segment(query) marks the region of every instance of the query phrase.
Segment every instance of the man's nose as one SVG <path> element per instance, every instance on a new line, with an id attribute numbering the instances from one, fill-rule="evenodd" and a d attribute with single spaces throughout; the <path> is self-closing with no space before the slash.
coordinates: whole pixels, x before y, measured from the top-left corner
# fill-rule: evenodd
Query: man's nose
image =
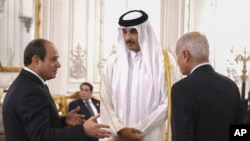
<path id="1" fill-rule="evenodd" d="M 56 67 L 59 68 L 61 67 L 61 65 L 59 61 L 56 63 Z"/>
<path id="2" fill-rule="evenodd" d="M 127 32 L 124 36 L 124 39 L 127 40 L 131 39 L 131 35 L 128 33 Z"/>

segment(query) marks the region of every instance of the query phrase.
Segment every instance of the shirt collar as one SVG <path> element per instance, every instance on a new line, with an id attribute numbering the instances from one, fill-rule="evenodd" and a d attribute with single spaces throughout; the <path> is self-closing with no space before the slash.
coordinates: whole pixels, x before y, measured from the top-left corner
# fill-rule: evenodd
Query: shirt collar
<path id="1" fill-rule="evenodd" d="M 201 63 L 197 65 L 192 69 L 190 74 L 199 67 L 206 65 L 210 65 L 209 62 L 203 62 L 205 63 Z"/>
<path id="2" fill-rule="evenodd" d="M 92 103 L 91 98 L 87 100 L 83 100 L 83 102 L 87 102 L 91 103 L 91 101 Z"/>
<path id="3" fill-rule="evenodd" d="M 39 78 L 45 86 L 46 84 L 46 82 L 35 72 L 27 67 L 24 67 L 24 71 L 25 70 L 33 74 Z"/>

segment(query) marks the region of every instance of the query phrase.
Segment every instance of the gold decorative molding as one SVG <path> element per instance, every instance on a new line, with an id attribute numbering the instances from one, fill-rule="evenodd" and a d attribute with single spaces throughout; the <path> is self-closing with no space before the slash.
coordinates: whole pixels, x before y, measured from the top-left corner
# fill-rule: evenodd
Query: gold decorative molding
<path id="1" fill-rule="evenodd" d="M 235 59 L 234 59 L 237 64 L 240 62 L 244 63 L 243 64 L 241 79 L 242 79 L 241 92 L 241 97 L 243 102 L 245 100 L 245 96 L 246 82 L 247 78 L 248 80 L 247 69 L 247 62 L 250 61 L 250 56 L 246 49 L 246 46 L 243 51 L 243 55 L 242 53 L 236 54 L 236 55 Z M 230 53 L 234 53 L 233 47 L 230 51 L 232 52 Z"/>
<path id="2" fill-rule="evenodd" d="M 40 38 L 40 32 L 41 18 L 41 0 L 36 0 L 35 3 L 35 38 Z"/>
<path id="3" fill-rule="evenodd" d="M 35 38 L 40 38 L 41 20 L 41 0 L 35 0 Z M 22 68 L 23 67 L 15 66 L 2 66 L 0 61 L 0 72 L 20 72 Z"/>
<path id="4" fill-rule="evenodd" d="M 2 66 L 1 61 L 0 64 L 0 72 L 20 72 L 22 69 L 22 67 L 9 66 L 7 67 Z"/>

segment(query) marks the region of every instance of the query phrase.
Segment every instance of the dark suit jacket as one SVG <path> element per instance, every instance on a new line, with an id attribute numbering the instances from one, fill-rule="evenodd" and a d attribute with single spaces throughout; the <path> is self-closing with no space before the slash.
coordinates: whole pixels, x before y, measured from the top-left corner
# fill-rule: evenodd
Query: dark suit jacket
<path id="1" fill-rule="evenodd" d="M 69 109 L 68 107 L 69 111 L 70 111 L 74 109 L 78 106 L 80 106 L 80 111 L 77 113 L 81 114 L 84 114 L 86 119 L 88 119 L 92 116 L 91 115 L 89 111 L 85 105 L 85 103 L 81 100 L 83 99 L 78 99 L 76 100 L 75 100 L 69 103 Z M 93 104 L 96 108 L 98 112 L 99 114 L 100 112 L 100 101 L 93 98 L 91 98 Z"/>
<path id="2" fill-rule="evenodd" d="M 81 125 L 70 127 L 65 127 L 65 117 L 60 117 L 56 108 L 53 100 L 49 92 L 45 87 L 41 80 L 37 77 L 31 73 L 23 69 L 9 88 L 5 97 L 3 105 L 3 121 L 6 139 L 6 141 L 72 141 L 85 141 L 85 138 L 83 126 Z"/>
<path id="3" fill-rule="evenodd" d="M 238 124 L 242 123 L 242 109 L 239 90 L 236 84 L 230 79 L 215 72 L 210 65 L 205 65 L 196 69 L 195 71 L 185 78 L 174 84 L 172 88 L 172 118 L 171 122 L 172 132 L 172 141 L 229 141 L 229 124 Z"/>
<path id="4" fill-rule="evenodd" d="M 69 109 L 68 107 L 69 111 L 70 111 L 74 109 L 78 106 L 80 106 L 80 111 L 77 113 L 81 114 L 84 114 L 86 119 L 88 119 L 92 116 L 91 115 L 89 111 L 85 105 L 85 103 L 81 100 L 83 99 L 78 99 L 76 100 L 75 100 L 69 103 Z M 100 112 L 100 101 L 93 98 L 91 98 L 93 104 L 96 108 L 98 112 L 99 114 Z M 98 138 L 95 138 L 87 137 L 87 141 L 98 141 Z"/>

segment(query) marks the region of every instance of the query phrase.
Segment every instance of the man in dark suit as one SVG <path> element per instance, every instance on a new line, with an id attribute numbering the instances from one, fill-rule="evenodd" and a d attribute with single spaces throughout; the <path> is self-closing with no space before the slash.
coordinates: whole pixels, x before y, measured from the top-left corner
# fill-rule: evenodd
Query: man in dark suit
<path id="1" fill-rule="evenodd" d="M 190 32 L 183 35 L 178 41 L 176 45 L 176 49 L 177 61 L 182 74 L 188 76 L 173 85 L 172 90 L 172 116 L 171 120 L 172 132 L 172 141 L 229 141 L 229 124 L 238 124 L 242 122 L 242 109 L 239 90 L 236 84 L 230 79 L 216 72 L 209 63 L 209 46 L 207 38 L 202 34 L 198 32 Z"/>
<path id="2" fill-rule="evenodd" d="M 79 94 L 80 98 L 73 101 L 69 103 L 69 111 L 73 110 L 74 109 L 78 106 L 80 106 L 80 111 L 78 111 L 79 114 L 83 114 L 85 115 L 85 119 L 89 119 L 91 116 L 96 115 L 99 113 L 100 113 L 100 101 L 94 98 L 92 98 L 93 91 L 93 87 L 90 83 L 86 82 L 83 82 L 80 86 L 80 92 Z M 90 110 L 86 102 L 90 102 L 89 103 L 91 109 Z"/>
<path id="3" fill-rule="evenodd" d="M 86 121 L 85 122 L 84 116 L 77 113 L 80 109 L 79 107 L 68 113 L 66 117 L 60 117 L 54 102 L 46 85 L 46 81 L 56 77 L 57 69 L 61 66 L 58 60 L 59 56 L 58 51 L 53 43 L 44 39 L 34 39 L 26 46 L 24 53 L 24 68 L 17 77 L 9 88 L 5 97 L 3 105 L 3 119 L 6 141 L 72 141 L 70 140 L 79 141 L 86 141 L 86 136 L 103 138 L 107 137 L 111 134 L 105 130 L 103 130 L 110 126 L 98 124 L 94 121 L 100 116 L 98 115 L 93 117 Z"/>
<path id="4" fill-rule="evenodd" d="M 80 111 L 77 112 L 80 114 L 86 115 L 85 116 L 85 118 L 88 119 L 91 117 L 100 113 L 100 101 L 96 99 L 92 98 L 93 91 L 93 87 L 90 83 L 86 82 L 83 82 L 80 86 L 80 95 L 79 93 L 80 98 L 73 101 L 69 103 L 69 111 L 73 110 L 74 109 L 79 106 L 80 107 Z M 88 141 L 98 141 L 98 138 L 89 138 Z"/>

